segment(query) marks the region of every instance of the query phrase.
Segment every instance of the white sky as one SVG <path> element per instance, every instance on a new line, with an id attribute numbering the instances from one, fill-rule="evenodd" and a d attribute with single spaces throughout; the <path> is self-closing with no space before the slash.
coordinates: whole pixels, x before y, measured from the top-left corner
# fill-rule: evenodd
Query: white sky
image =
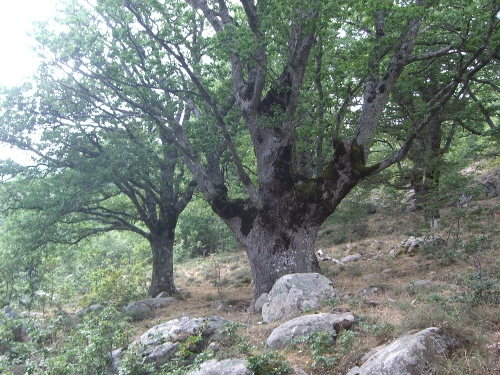
<path id="1" fill-rule="evenodd" d="M 46 19 L 52 15 L 55 11 L 56 0 L 0 0 L 0 49 L 2 58 L 0 60 L 0 85 L 9 86 L 20 83 L 24 77 L 30 76 L 35 70 L 37 65 L 36 60 L 29 48 L 33 43 L 27 35 L 33 21 L 37 21 Z"/>
<path id="2" fill-rule="evenodd" d="M 22 83 L 23 79 L 28 77 L 35 73 L 37 65 L 36 57 L 30 49 L 33 42 L 27 34 L 31 26 L 31 22 L 45 20 L 55 13 L 56 5 L 56 0 L 0 0 L 0 85 L 5 86 L 13 86 Z M 0 159 L 11 158 L 17 161 L 26 160 L 26 156 L 16 150 L 0 145 Z"/>

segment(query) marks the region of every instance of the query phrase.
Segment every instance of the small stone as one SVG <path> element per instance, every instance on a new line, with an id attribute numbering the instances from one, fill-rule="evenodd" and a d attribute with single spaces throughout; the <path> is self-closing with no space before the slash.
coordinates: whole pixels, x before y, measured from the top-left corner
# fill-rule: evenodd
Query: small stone
<path id="1" fill-rule="evenodd" d="M 432 282 L 432 280 L 419 280 L 414 282 L 414 286 L 419 287 L 425 286 L 431 284 Z"/>
<path id="2" fill-rule="evenodd" d="M 374 294 L 380 291 L 380 288 L 376 287 L 371 287 L 362 290 L 358 292 L 358 294 L 365 295 L 369 295 Z"/>
<path id="3" fill-rule="evenodd" d="M 256 314 L 257 313 L 261 313 L 262 311 L 263 304 L 266 303 L 269 297 L 269 295 L 268 293 L 264 293 L 259 296 L 255 302 L 253 307 Z"/>
<path id="4" fill-rule="evenodd" d="M 340 261 L 344 263 L 356 261 L 361 258 L 362 258 L 361 254 L 357 253 L 352 255 L 350 255 L 345 257 Z"/>

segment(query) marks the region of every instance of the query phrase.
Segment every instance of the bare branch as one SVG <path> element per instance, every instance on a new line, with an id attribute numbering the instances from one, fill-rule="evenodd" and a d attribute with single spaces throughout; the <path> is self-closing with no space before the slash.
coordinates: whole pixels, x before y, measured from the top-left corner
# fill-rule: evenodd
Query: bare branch
<path id="1" fill-rule="evenodd" d="M 432 59 L 445 56 L 449 54 L 453 51 L 453 46 L 449 45 L 447 46 L 442 48 L 442 49 L 435 51 L 431 51 L 421 55 L 415 56 L 410 57 L 408 60 L 408 64 L 410 64 L 417 61 Z"/>
<path id="2" fill-rule="evenodd" d="M 466 88 L 466 90 L 470 97 L 471 97 L 478 107 L 483 115 L 484 118 L 490 129 L 494 129 L 496 127 L 495 126 L 488 112 L 482 103 L 475 95 L 472 91 L 469 85 L 467 83 Z"/>

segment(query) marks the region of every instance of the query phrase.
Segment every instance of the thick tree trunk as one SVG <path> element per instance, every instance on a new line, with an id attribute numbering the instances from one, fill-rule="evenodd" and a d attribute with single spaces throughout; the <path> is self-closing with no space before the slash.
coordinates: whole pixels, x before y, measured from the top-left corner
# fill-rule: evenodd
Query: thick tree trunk
<path id="1" fill-rule="evenodd" d="M 269 292 L 276 281 L 283 275 L 295 273 L 302 273 L 321 272 L 314 251 L 314 245 L 317 233 L 319 227 L 304 223 L 302 227 L 288 227 L 283 223 L 269 222 L 263 217 L 258 217 L 255 221 L 251 234 L 243 241 L 251 266 L 254 284 L 254 297 L 258 298 L 262 293 Z"/>
<path id="2" fill-rule="evenodd" d="M 174 281 L 173 264 L 173 256 L 174 234 L 173 230 L 167 230 L 158 234 L 150 234 L 149 239 L 153 257 L 152 274 L 151 283 L 149 289 L 148 296 L 155 297 L 162 292 L 168 293 L 168 295 L 172 295 L 176 293 L 176 289 Z"/>
<path id="3" fill-rule="evenodd" d="M 291 158 L 287 156 L 287 147 L 277 147 L 275 152 L 266 154 L 260 161 L 262 165 L 268 163 L 269 167 L 262 170 L 259 188 L 262 201 L 261 207 L 256 207 L 248 200 L 229 199 L 222 188 L 219 195 L 210 201 L 211 206 L 232 230 L 246 251 L 250 262 L 255 287 L 254 298 L 258 298 L 262 293 L 269 292 L 276 280 L 287 274 L 321 272 L 314 251 L 314 246 L 318 230 L 323 222 L 333 213 L 340 202 L 361 179 L 370 171 L 363 166 L 363 158 L 358 148 L 346 141 L 339 142 L 330 163 L 317 177 L 308 179 L 294 173 L 291 167 Z M 266 161 L 267 154 L 282 154 L 282 158 L 271 159 L 271 164 Z"/>

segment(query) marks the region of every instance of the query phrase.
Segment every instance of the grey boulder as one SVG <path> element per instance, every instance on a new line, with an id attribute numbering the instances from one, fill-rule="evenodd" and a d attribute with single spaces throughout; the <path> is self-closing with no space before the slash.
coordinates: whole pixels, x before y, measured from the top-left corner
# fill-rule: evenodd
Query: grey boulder
<path id="1" fill-rule="evenodd" d="M 129 303 L 125 308 L 124 306 L 124 311 L 129 312 L 136 310 L 150 310 L 162 308 L 172 303 L 177 302 L 177 299 L 170 297 L 166 297 L 164 298 L 151 298 L 137 301 Z"/>
<path id="2" fill-rule="evenodd" d="M 306 311 L 311 311 L 318 310 L 322 305 L 322 301 L 336 297 L 336 292 L 333 287 L 331 281 L 325 277 L 317 273 L 298 273 L 283 276 L 279 279 L 275 283 L 262 307 L 262 315 L 264 323 L 268 323 L 280 320 L 288 320 L 297 316 Z"/>
<path id="3" fill-rule="evenodd" d="M 183 318 L 171 320 L 160 324 L 150 329 L 143 334 L 128 347 L 135 348 L 144 359 L 144 363 L 154 363 L 156 367 L 161 366 L 174 357 L 179 349 L 179 344 L 186 341 L 191 336 L 201 334 L 203 339 L 200 345 L 199 352 L 203 350 L 206 345 L 217 339 L 224 325 L 232 322 L 226 319 L 218 317 L 202 318 L 197 318 L 183 317 Z M 115 372 L 118 372 L 121 360 L 127 349 L 119 349 L 112 352 L 112 367 Z"/>
<path id="4" fill-rule="evenodd" d="M 346 313 L 334 314 L 328 313 L 314 314 L 301 316 L 286 322 L 274 329 L 266 342 L 268 346 L 274 349 L 279 349 L 289 344 L 293 343 L 294 339 L 301 336 L 305 336 L 313 332 L 326 332 L 335 335 L 338 330 L 342 328 L 347 328 L 351 326 L 355 319 L 355 318 L 351 313 L 347 312 Z"/>
<path id="5" fill-rule="evenodd" d="M 365 361 L 361 366 L 352 368 L 346 375 L 420 375 L 433 374 L 436 366 L 441 362 L 453 344 L 452 340 L 445 338 L 442 334 L 439 328 L 431 327 L 415 333 L 409 333 L 395 340 L 391 343 L 374 349 L 363 358 Z"/>
<path id="6" fill-rule="evenodd" d="M 201 364 L 200 369 L 195 371 L 190 372 L 186 375 L 252 375 L 252 373 L 247 367 L 247 361 L 242 359 L 232 358 L 219 361 L 213 359 L 205 362 Z"/>
<path id="7" fill-rule="evenodd" d="M 345 257 L 342 259 L 341 260 L 342 263 L 353 262 L 358 260 L 362 258 L 361 254 L 357 253 L 354 254 L 350 255 L 349 255 Z"/>
<path id="8" fill-rule="evenodd" d="M 402 241 L 394 248 L 388 253 L 393 256 L 404 255 L 414 255 L 424 246 L 430 247 L 439 246 L 444 246 L 446 242 L 436 235 L 424 237 L 410 237 L 407 239 Z"/>
<path id="9" fill-rule="evenodd" d="M 253 307 L 255 313 L 261 313 L 262 311 L 263 306 L 268 300 L 269 295 L 268 293 L 264 293 L 259 296 L 255 302 Z"/>

